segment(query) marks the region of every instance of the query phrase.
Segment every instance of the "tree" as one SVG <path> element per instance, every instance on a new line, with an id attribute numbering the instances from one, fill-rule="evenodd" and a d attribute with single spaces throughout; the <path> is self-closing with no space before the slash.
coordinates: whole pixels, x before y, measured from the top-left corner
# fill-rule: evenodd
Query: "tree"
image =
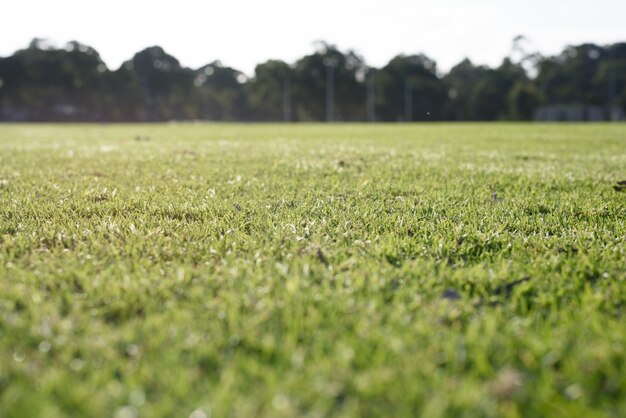
<path id="1" fill-rule="evenodd" d="M 145 49 L 134 55 L 131 61 L 125 62 L 124 67 L 135 75 L 144 99 L 145 104 L 144 119 L 150 121 L 193 118 L 195 112 L 188 112 L 185 108 L 185 103 L 193 94 L 193 88 L 194 72 L 186 68 L 182 68 L 178 60 L 167 53 L 159 46 L 154 46 Z"/>
<path id="2" fill-rule="evenodd" d="M 387 65 L 377 72 L 377 112 L 384 121 L 416 121 L 441 120 L 445 117 L 443 110 L 447 92 L 444 84 L 437 75 L 436 62 L 422 54 L 406 56 L 399 55 L 392 59 Z"/>
<path id="3" fill-rule="evenodd" d="M 344 54 L 333 45 L 320 41 L 315 52 L 302 58 L 296 62 L 293 71 L 293 99 L 294 115 L 297 120 L 310 120 L 321 121 L 326 119 L 327 103 L 329 76 L 332 76 L 332 90 L 333 120 L 343 121 L 358 120 L 364 120 L 366 109 L 366 92 L 363 77 L 366 67 L 363 59 L 353 51 L 348 51 Z"/>
<path id="4" fill-rule="evenodd" d="M 460 121 L 472 120 L 477 117 L 476 112 L 472 107 L 474 105 L 470 101 L 474 95 L 474 90 L 482 81 L 488 77 L 489 68 L 482 66 L 475 66 L 469 59 L 465 59 L 460 63 L 453 67 L 447 75 L 443 78 L 443 82 L 447 90 L 447 99 L 444 106 L 444 114 L 446 119 Z"/>
<path id="5" fill-rule="evenodd" d="M 606 104 L 609 106 L 617 106 L 626 109 L 626 43 L 619 43 L 606 47 L 606 58 L 599 62 L 592 81 L 593 90 L 597 92 L 598 96 L 598 102 L 602 102 L 602 92 L 606 90 Z"/>
<path id="6" fill-rule="evenodd" d="M 548 104 L 585 104 L 602 105 L 606 104 L 606 86 L 603 90 L 594 88 L 594 80 L 601 63 L 607 60 L 608 54 L 606 49 L 593 44 L 583 44 L 583 45 L 568 47 L 559 56 L 543 58 L 538 64 L 538 75 L 536 79 L 536 85 Z"/>
<path id="7" fill-rule="evenodd" d="M 508 104 L 508 118 L 512 120 L 532 120 L 534 111 L 540 102 L 540 96 L 533 83 L 529 81 L 518 80 L 514 85 L 510 91 L 507 98 Z"/>
<path id="8" fill-rule="evenodd" d="M 252 119 L 262 121 L 272 121 L 287 120 L 291 119 L 291 84 L 293 76 L 293 69 L 286 63 L 279 60 L 270 60 L 255 67 L 255 75 L 247 85 L 248 96 Z"/>
<path id="9" fill-rule="evenodd" d="M 3 107 L 10 108 L 12 113 L 18 113 L 28 120 L 49 120 L 53 121 L 72 120 L 105 120 L 102 94 L 107 90 L 102 81 L 102 75 L 107 69 L 96 50 L 75 41 L 70 42 L 62 49 L 55 48 L 43 39 L 34 39 L 26 49 L 20 50 L 0 64 L 0 76 L 7 85 Z"/>
<path id="10" fill-rule="evenodd" d="M 497 69 L 489 69 L 475 86 L 469 99 L 470 114 L 473 120 L 485 120 L 489 121 L 510 119 L 512 116 L 512 112 L 509 108 L 509 97 L 514 86 L 519 83 L 523 83 L 528 80 L 524 70 L 520 65 L 512 63 L 507 57 Z"/>
<path id="11" fill-rule="evenodd" d="M 433 60 L 424 55 L 398 55 L 381 69 L 368 68 L 363 58 L 353 51 L 340 51 L 336 46 L 323 42 L 316 43 L 315 51 L 292 64 L 274 59 L 258 65 L 252 78 L 248 79 L 242 72 L 216 61 L 195 70 L 182 66 L 178 60 L 156 45 L 139 52 L 114 72 L 108 69 L 95 49 L 74 40 L 60 49 L 44 39 L 34 39 L 28 47 L 0 60 L 0 120 L 49 121 L 152 121 L 200 119 L 222 121 L 267 121 L 288 120 L 313 121 L 363 121 L 367 118 L 388 121 L 457 120 L 529 120 L 540 105 L 564 105 L 595 106 L 593 117 L 599 119 L 610 112 L 620 117 L 620 108 L 626 108 L 626 43 L 603 46 L 588 44 L 568 47 L 559 55 L 546 57 L 528 51 L 526 37 L 515 37 L 510 55 L 496 68 L 477 65 L 466 59 L 441 78 Z"/>
<path id="12" fill-rule="evenodd" d="M 244 74 L 239 71 L 227 66 L 223 66 L 218 60 L 202 67 L 195 71 L 194 84 L 199 91 L 200 99 L 200 118 L 209 120 L 224 121 L 246 120 L 249 116 L 247 106 L 246 93 L 244 84 L 247 80 Z"/>

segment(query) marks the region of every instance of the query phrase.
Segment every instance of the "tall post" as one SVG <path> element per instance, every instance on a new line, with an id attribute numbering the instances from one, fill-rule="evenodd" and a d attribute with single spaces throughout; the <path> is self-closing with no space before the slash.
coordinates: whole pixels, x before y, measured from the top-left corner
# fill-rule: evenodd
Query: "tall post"
<path id="1" fill-rule="evenodd" d="M 334 66 L 330 62 L 326 64 L 326 122 L 332 122 L 334 118 Z"/>
<path id="2" fill-rule="evenodd" d="M 613 44 L 609 48 L 609 53 L 608 72 L 607 76 L 608 80 L 608 104 L 609 120 L 613 120 L 614 115 L 614 109 L 616 93 L 615 60 L 614 56 L 615 54 L 615 48 Z"/>
<path id="3" fill-rule="evenodd" d="M 5 101 L 2 89 L 4 82 L 1 77 L 0 79 L 0 121 L 3 121 L 4 119 L 4 108 L 5 110 L 4 101 Z M 7 114 L 7 118 L 8 120 L 8 116 Z"/>
<path id="4" fill-rule="evenodd" d="M 291 121 L 291 84 L 289 75 L 286 75 L 283 81 L 283 121 L 286 123 Z"/>
<path id="5" fill-rule="evenodd" d="M 376 118 L 375 113 L 375 73 L 373 68 L 368 68 L 367 99 L 367 118 L 368 122 L 375 122 Z"/>
<path id="6" fill-rule="evenodd" d="M 405 112 L 405 122 L 409 122 L 413 120 L 412 97 L 412 90 L 410 81 L 407 77 L 405 80 L 405 87 L 404 92 L 405 104 L 404 108 Z"/>

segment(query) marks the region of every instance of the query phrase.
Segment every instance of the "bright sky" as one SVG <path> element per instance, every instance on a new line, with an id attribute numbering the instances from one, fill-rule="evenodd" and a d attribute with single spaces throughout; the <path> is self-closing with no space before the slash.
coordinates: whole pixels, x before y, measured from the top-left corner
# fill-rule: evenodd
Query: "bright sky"
<path id="1" fill-rule="evenodd" d="M 626 40 L 626 0 L 618 0 L 320 0 L 303 2 L 294 0 L 178 0 L 172 1 L 148 0 L 21 0 L 5 2 L 0 8 L 0 56 L 8 56 L 18 49 L 26 47 L 33 37 L 48 38 L 60 47 L 72 39 L 96 48 L 110 68 L 116 69 L 121 63 L 146 46 L 159 45 L 180 60 L 183 65 L 196 68 L 218 59 L 251 75 L 256 64 L 271 58 L 277 58 L 290 62 L 313 51 L 313 41 L 325 40 L 343 49 L 352 48 L 364 56 L 370 65 L 381 66 L 398 53 L 424 53 L 437 61 L 440 69 L 446 70 L 466 57 L 479 64 L 497 65 L 509 53 L 513 36 L 523 34 L 530 39 L 533 48 L 547 54 L 558 53 L 565 45 L 588 42 L 603 44 Z"/>

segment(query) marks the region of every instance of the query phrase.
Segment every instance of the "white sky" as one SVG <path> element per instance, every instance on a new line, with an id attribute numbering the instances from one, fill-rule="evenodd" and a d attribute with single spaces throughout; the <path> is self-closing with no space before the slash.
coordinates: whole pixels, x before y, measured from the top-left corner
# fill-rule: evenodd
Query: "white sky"
<path id="1" fill-rule="evenodd" d="M 180 60 L 183 65 L 196 68 L 217 59 L 250 75 L 256 64 L 271 58 L 277 58 L 290 62 L 312 51 L 314 41 L 323 39 L 343 49 L 352 48 L 363 55 L 370 65 L 381 66 L 398 53 L 424 53 L 437 61 L 440 70 L 446 70 L 466 57 L 479 64 L 497 65 L 509 52 L 512 38 L 519 34 L 527 35 L 535 49 L 548 54 L 558 53 L 565 45 L 589 41 L 602 44 L 626 40 L 626 0 L 370 0 L 317 0 L 304 2 L 293 0 L 207 0 L 203 1 L 117 0 L 100 1 L 82 0 L 7 0 L 0 7 L 0 56 L 8 56 L 18 49 L 26 47 L 33 37 L 49 38 L 59 47 L 73 39 L 96 48 L 110 68 L 115 69 L 124 61 L 146 46 L 159 45 Z"/>

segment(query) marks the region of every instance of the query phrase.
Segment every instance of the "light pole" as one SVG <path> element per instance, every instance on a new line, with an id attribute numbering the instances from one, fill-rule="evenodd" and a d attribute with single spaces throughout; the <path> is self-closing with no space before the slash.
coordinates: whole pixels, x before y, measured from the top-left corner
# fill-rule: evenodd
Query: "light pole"
<path id="1" fill-rule="evenodd" d="M 0 80 L 0 121 L 3 121 L 4 119 L 5 106 L 4 105 L 4 97 L 2 88 L 4 84 L 4 82 L 1 77 Z"/>
<path id="2" fill-rule="evenodd" d="M 291 84 L 290 77 L 287 73 L 283 81 L 283 121 L 286 123 L 291 121 Z"/>
<path id="3" fill-rule="evenodd" d="M 405 112 L 405 122 L 411 122 L 413 118 L 413 111 L 412 106 L 413 108 L 412 97 L 412 89 L 410 81 L 408 77 L 405 80 L 405 85 L 404 94 L 405 104 L 404 108 Z"/>
<path id="4" fill-rule="evenodd" d="M 375 72 L 374 68 L 369 68 L 367 73 L 368 77 L 367 84 L 367 118 L 368 122 L 375 122 L 376 117 L 375 116 Z"/>
<path id="5" fill-rule="evenodd" d="M 608 80 L 608 102 L 609 120 L 613 120 L 614 116 L 614 108 L 616 92 L 615 64 L 614 54 L 615 46 L 611 45 L 609 48 L 609 53 L 608 72 L 607 76 Z"/>

